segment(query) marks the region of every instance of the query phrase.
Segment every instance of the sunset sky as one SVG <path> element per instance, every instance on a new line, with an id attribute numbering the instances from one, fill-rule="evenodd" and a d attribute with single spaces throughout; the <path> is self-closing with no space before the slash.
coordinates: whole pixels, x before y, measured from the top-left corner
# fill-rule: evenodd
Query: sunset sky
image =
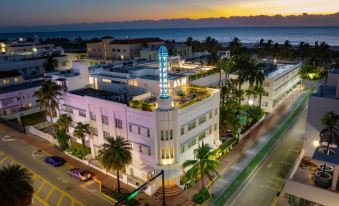
<path id="1" fill-rule="evenodd" d="M 65 24 L 74 23 L 86 23 L 148 19 L 187 18 L 221 17 L 259 15 L 272 15 L 279 14 L 284 15 L 308 13 L 311 14 L 326 14 L 339 12 L 339 0 L 207 0 L 112 0 L 9 0 L 1 2 L 0 13 L 0 26 L 24 26 Z"/>

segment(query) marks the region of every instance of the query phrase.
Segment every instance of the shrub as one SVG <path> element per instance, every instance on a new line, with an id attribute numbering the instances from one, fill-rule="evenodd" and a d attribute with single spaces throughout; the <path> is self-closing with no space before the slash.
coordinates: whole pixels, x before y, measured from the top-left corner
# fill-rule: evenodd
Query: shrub
<path id="1" fill-rule="evenodd" d="M 71 140 L 70 143 L 71 143 L 69 149 L 69 150 L 71 153 L 73 155 L 81 159 L 84 159 L 86 155 L 90 154 L 91 152 L 89 147 L 86 147 L 86 149 L 84 149 L 83 145 L 76 142 L 77 141 Z"/>
<path id="2" fill-rule="evenodd" d="M 56 133 L 58 144 L 59 142 L 60 150 L 63 151 L 64 151 L 69 148 L 69 146 L 68 142 L 70 137 L 67 134 L 64 130 L 60 130 Z"/>
<path id="3" fill-rule="evenodd" d="M 206 187 L 203 188 L 197 193 L 193 195 L 193 201 L 196 203 L 201 204 L 203 203 L 211 197 L 211 195 Z"/>

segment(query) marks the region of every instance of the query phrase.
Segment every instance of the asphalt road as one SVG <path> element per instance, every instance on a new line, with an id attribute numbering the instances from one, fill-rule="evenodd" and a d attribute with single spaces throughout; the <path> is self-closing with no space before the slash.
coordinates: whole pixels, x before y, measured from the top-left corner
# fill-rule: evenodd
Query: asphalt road
<path id="1" fill-rule="evenodd" d="M 277 192 L 281 191 L 283 187 L 285 178 L 288 174 L 303 145 L 302 139 L 304 135 L 306 123 L 306 110 L 304 110 L 297 119 L 290 127 L 288 131 L 281 136 L 281 141 L 253 175 L 231 203 L 232 206 L 247 206 L 251 205 L 266 206 L 270 206 L 276 196 Z"/>
<path id="2" fill-rule="evenodd" d="M 11 138 L 4 139 L 3 137 L 7 135 L 13 135 L 6 131 L 0 130 L 0 151 L 11 157 L 17 161 L 21 164 L 44 178 L 65 192 L 73 197 L 77 200 L 81 201 L 84 205 L 93 206 L 103 206 L 114 205 L 113 203 L 89 189 L 86 189 L 85 184 L 74 178 L 70 177 L 66 172 L 72 167 L 66 164 L 58 168 L 54 168 L 54 167 L 45 163 L 44 159 L 47 155 L 43 153 L 35 152 L 37 148 L 34 148 L 30 145 L 17 139 L 13 138 L 14 140 L 10 141 Z"/>

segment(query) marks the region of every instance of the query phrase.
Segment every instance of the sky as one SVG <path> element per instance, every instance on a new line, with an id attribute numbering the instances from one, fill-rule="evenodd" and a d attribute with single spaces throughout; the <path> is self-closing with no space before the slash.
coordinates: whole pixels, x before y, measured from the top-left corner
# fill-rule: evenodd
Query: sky
<path id="1" fill-rule="evenodd" d="M 0 12 L 0 27 L 15 26 L 28 26 L 51 25 L 78 23 L 89 23 L 152 19 L 150 20 L 180 18 L 197 18 L 220 17 L 281 14 L 282 15 L 295 15 L 304 13 L 315 14 L 329 14 L 339 12 L 339 0 L 6 0 L 1 1 Z"/>

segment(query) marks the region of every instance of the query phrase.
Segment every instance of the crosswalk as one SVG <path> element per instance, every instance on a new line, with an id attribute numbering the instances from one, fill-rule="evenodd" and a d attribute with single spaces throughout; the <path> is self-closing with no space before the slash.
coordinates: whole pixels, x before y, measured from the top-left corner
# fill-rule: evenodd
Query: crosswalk
<path id="1" fill-rule="evenodd" d="M 34 191 L 32 203 L 32 206 L 84 206 L 84 204 L 79 201 L 56 186 L 36 173 L 32 171 L 31 171 L 33 175 L 33 183 Z M 12 158 L 8 156 L 4 153 L 0 151 L 0 168 L 9 164 L 21 164 L 17 162 Z"/>

